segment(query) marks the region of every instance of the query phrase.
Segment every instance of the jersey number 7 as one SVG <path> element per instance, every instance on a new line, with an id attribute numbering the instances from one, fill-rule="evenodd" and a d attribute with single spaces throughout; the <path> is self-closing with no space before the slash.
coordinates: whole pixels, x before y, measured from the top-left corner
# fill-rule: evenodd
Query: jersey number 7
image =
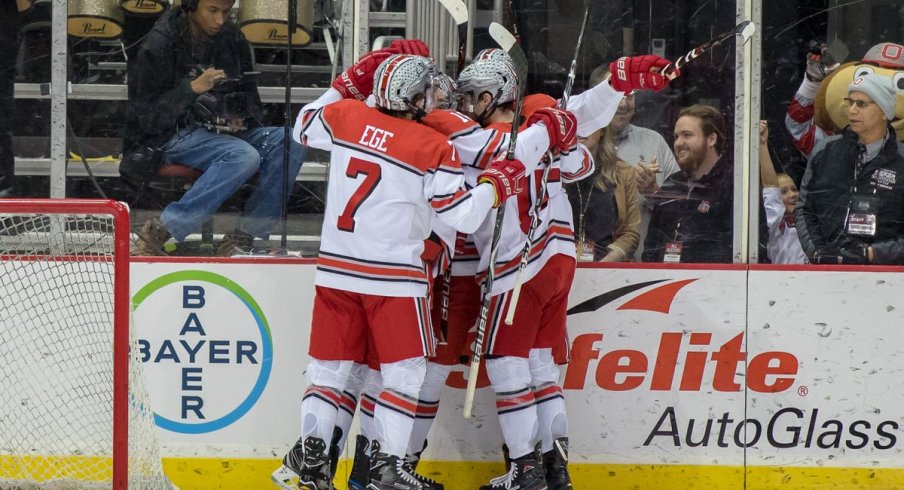
<path id="1" fill-rule="evenodd" d="M 350 232 L 354 232 L 355 226 L 355 221 L 354 216 L 362 204 L 372 193 L 381 179 L 381 168 L 378 164 L 353 157 L 351 157 L 346 170 L 346 176 L 355 179 L 362 174 L 366 177 L 349 199 L 343 212 L 338 218 L 337 223 L 337 228 L 342 231 Z"/>

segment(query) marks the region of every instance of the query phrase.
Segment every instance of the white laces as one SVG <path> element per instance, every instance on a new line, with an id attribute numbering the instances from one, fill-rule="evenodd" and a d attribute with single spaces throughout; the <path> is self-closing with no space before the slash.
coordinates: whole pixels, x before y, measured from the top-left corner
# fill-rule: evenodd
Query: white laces
<path id="1" fill-rule="evenodd" d="M 517 475 L 518 465 L 512 464 L 507 474 L 495 478 L 490 481 L 491 487 L 499 487 L 507 489 L 511 488 L 512 481 Z"/>

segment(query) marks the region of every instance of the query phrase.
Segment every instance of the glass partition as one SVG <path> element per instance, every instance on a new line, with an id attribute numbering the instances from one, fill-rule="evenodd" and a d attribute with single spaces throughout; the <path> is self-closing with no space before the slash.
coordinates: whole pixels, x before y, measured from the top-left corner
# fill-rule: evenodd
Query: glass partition
<path id="1" fill-rule="evenodd" d="M 51 122 L 49 91 L 51 73 L 51 1 L 33 1 L 3 2 L 0 6 L 0 196 L 49 197 L 50 134 Z"/>
<path id="2" fill-rule="evenodd" d="M 731 40 L 682 65 L 679 75 L 662 91 L 641 90 L 624 99 L 608 129 L 584 136 L 604 172 L 567 189 L 574 208 L 575 230 L 589 260 L 719 263 L 743 261 L 747 249 L 758 262 L 788 262 L 767 244 L 779 221 L 789 223 L 793 198 L 778 204 L 771 190 L 765 206 L 760 181 L 760 153 L 768 155 L 782 188 L 801 187 L 812 142 L 847 125 L 846 112 L 835 90 L 827 103 L 819 82 L 808 85 L 803 112 L 785 121 L 802 86 L 813 46 L 825 46 L 826 60 L 867 65 L 871 46 L 904 42 L 903 1 L 782 0 L 780 5 L 746 2 L 616 0 L 594 3 L 577 63 L 574 95 L 605 79 L 609 63 L 621 56 L 655 54 L 673 62 L 711 38 L 736 26 L 747 10 L 757 12 L 756 50 L 744 55 Z M 184 36 L 188 10 L 164 0 L 21 0 L 4 3 L 0 29 L 0 73 L 0 192 L 24 196 L 114 197 L 133 204 L 136 231 L 186 194 L 187 184 L 204 185 L 203 172 L 216 157 L 202 158 L 196 171 L 144 180 L 138 187 L 120 178 L 120 163 L 134 145 L 132 138 L 160 111 L 148 109 L 161 98 L 147 95 L 162 76 L 159 68 L 141 70 L 142 50 L 156 26 L 182 16 L 177 32 Z M 251 98 L 207 99 L 214 111 L 245 111 L 239 119 L 280 133 L 286 114 L 286 81 L 291 81 L 290 120 L 302 105 L 318 97 L 350 59 L 332 61 L 334 51 L 348 58 L 356 41 L 359 48 L 413 33 L 429 40 L 445 71 L 454 68 L 456 31 L 438 5 L 410 5 L 401 0 L 301 0 L 292 50 L 287 49 L 287 2 L 234 2 L 224 18 L 247 38 L 248 62 L 231 69 L 221 93 L 233 88 Z M 529 60 L 528 92 L 562 96 L 586 4 L 583 0 L 534 1 L 470 0 L 469 53 L 495 46 L 486 29 L 492 20 L 515 28 Z M 260 211 L 271 220 L 252 229 L 256 241 L 239 234 L 240 249 L 265 255 L 284 248 L 291 253 L 310 255 L 316 251 L 324 198 L 327 154 L 297 150 L 304 162 L 298 172 L 291 171 L 284 222 L 280 200 Z M 255 195 L 280 193 L 280 185 L 258 169 L 227 192 L 184 220 L 176 234 L 183 243 L 168 252 L 191 255 L 216 253 L 223 241 L 244 230 L 240 217 L 259 208 Z M 194 102 L 181 104 L 168 132 L 142 142 L 163 152 L 166 165 L 190 163 L 167 147 L 175 131 L 200 125 Z M 202 51 L 190 54 L 170 88 L 195 80 L 206 67 L 217 65 Z M 63 112 L 53 113 L 51 88 L 56 68 L 69 84 Z M 54 165 L 52 127 L 65 128 L 65 151 L 66 164 Z M 66 62 L 54 65 L 54 32 L 65 31 Z M 743 70 L 752 70 L 761 82 L 751 94 L 738 84 Z M 739 125 L 737 107 L 752 107 L 760 114 Z M 767 121 L 768 145 L 758 146 L 758 119 Z M 853 67 L 833 79 L 840 86 L 853 80 Z M 894 79 L 900 69 L 893 60 L 881 72 Z M 55 5 L 65 6 L 65 15 L 53 18 Z"/>

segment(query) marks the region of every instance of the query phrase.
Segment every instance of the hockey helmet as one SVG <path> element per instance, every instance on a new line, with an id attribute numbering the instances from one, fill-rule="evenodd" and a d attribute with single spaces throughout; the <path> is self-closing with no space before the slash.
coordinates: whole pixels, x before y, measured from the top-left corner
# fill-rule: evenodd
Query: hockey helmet
<path id="1" fill-rule="evenodd" d="M 397 54 L 389 57 L 380 64 L 374 74 L 375 84 L 373 94 L 376 100 L 377 107 L 394 111 L 413 111 L 417 120 L 434 108 L 433 75 L 435 68 L 430 60 L 424 57 L 405 54 Z M 419 107 L 418 102 L 424 100 L 423 106 Z"/>
<path id="2" fill-rule="evenodd" d="M 473 61 L 477 61 L 489 59 L 495 59 L 507 62 L 508 63 L 512 63 L 512 59 L 507 52 L 500 48 L 488 48 L 480 51 L 477 54 L 473 59 Z"/>
<path id="3" fill-rule="evenodd" d="M 493 97 L 491 108 L 517 100 L 520 95 L 519 91 L 517 75 L 510 62 L 490 58 L 477 61 L 471 64 L 462 71 L 457 81 L 457 90 L 459 97 L 459 107 L 468 112 L 472 112 L 481 94 L 488 91 Z"/>
<path id="4" fill-rule="evenodd" d="M 456 92 L 457 86 L 455 80 L 449 76 L 440 72 L 434 65 L 434 71 L 432 72 L 435 104 L 436 109 L 454 109 L 456 105 Z"/>

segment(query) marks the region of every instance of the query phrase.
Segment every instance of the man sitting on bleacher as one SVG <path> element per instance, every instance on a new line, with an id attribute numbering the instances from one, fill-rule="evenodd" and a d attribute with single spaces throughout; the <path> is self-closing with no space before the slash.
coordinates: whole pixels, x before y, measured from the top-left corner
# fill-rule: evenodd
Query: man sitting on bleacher
<path id="1" fill-rule="evenodd" d="M 293 140 L 290 145 L 289 180 L 283 181 L 284 131 L 281 127 L 263 127 L 261 102 L 254 76 L 251 47 L 229 16 L 235 0 L 182 0 L 181 7 L 162 16 L 144 40 L 129 67 L 129 98 L 124 139 L 124 158 L 120 171 L 127 180 L 138 185 L 158 172 L 157 165 L 180 164 L 202 172 L 189 190 L 178 200 L 166 206 L 159 218 L 151 218 L 141 227 L 135 253 L 141 255 L 163 255 L 170 237 L 181 243 L 190 234 L 198 232 L 211 215 L 251 177 L 258 173 L 257 183 L 233 232 L 225 235 L 217 254 L 226 256 L 250 251 L 255 238 L 266 240 L 281 214 L 284 194 L 280 186 L 292 186 L 302 163 L 305 149 Z"/>

